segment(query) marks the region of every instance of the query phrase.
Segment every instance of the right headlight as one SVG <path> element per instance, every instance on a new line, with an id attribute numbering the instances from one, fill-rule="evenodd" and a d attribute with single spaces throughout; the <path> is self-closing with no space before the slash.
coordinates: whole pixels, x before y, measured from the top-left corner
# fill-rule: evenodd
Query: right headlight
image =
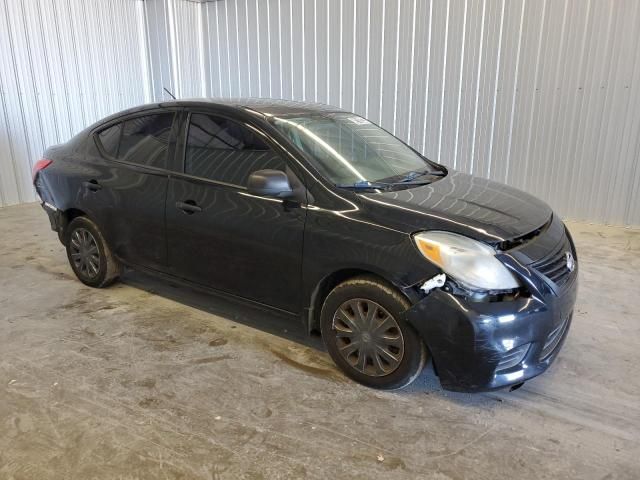
<path id="1" fill-rule="evenodd" d="M 468 288 L 476 290 L 511 290 L 519 287 L 520 283 L 513 273 L 500 261 L 495 256 L 495 250 L 488 245 L 464 236 L 444 231 L 430 231 L 417 234 L 413 236 L 416 245 L 423 256 L 438 266 L 448 275 Z"/>

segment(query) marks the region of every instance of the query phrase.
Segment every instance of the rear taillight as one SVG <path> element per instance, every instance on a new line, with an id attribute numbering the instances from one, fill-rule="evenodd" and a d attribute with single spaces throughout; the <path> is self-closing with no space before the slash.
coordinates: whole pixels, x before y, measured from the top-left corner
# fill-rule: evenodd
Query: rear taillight
<path id="1" fill-rule="evenodd" d="M 34 164 L 32 172 L 32 175 L 34 182 L 38 173 L 39 172 L 49 166 L 53 161 L 49 159 L 42 159 L 40 160 Z"/>

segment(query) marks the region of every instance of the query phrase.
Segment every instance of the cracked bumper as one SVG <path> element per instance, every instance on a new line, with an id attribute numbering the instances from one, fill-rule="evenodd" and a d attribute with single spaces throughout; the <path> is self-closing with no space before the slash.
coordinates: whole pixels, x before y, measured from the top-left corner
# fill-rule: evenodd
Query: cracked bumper
<path id="1" fill-rule="evenodd" d="M 434 290 L 406 312 L 407 319 L 422 337 L 430 350 L 443 389 L 459 391 L 487 391 L 521 383 L 544 372 L 554 360 L 561 348 L 570 326 L 577 290 L 576 279 L 560 295 L 550 294 L 541 299 L 535 296 L 508 301 L 490 302 L 474 302 L 439 289 Z M 518 348 L 526 345 L 522 359 L 512 366 L 506 368 L 500 363 Z M 549 339 L 555 332 L 557 337 L 551 344 Z"/>

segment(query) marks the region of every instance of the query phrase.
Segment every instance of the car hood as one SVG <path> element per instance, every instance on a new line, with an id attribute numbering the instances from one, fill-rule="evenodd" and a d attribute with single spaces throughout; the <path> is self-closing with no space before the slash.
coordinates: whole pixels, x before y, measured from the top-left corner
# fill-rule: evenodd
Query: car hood
<path id="1" fill-rule="evenodd" d="M 490 243 L 495 243 L 516 238 L 531 232 L 543 226 L 551 217 L 552 211 L 548 205 L 529 194 L 503 184 L 449 169 L 447 176 L 429 184 L 403 190 L 378 193 L 365 193 L 359 194 L 363 208 L 377 221 L 384 225 L 411 233 L 421 230 L 435 229 L 455 232 Z"/>

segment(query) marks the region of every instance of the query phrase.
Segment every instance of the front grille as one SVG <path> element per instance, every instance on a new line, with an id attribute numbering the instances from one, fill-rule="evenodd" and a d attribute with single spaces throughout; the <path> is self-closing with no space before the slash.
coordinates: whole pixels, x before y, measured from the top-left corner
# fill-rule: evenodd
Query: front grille
<path id="1" fill-rule="evenodd" d="M 540 361 L 544 360 L 550 356 L 555 350 L 563 338 L 567 330 L 567 329 L 571 315 L 569 315 L 548 335 L 542 350 L 540 354 Z"/>
<path id="2" fill-rule="evenodd" d="M 559 287 L 565 284 L 571 276 L 571 272 L 567 265 L 567 253 L 571 252 L 571 248 L 566 238 L 550 255 L 534 263 L 530 266 L 553 282 Z"/>

